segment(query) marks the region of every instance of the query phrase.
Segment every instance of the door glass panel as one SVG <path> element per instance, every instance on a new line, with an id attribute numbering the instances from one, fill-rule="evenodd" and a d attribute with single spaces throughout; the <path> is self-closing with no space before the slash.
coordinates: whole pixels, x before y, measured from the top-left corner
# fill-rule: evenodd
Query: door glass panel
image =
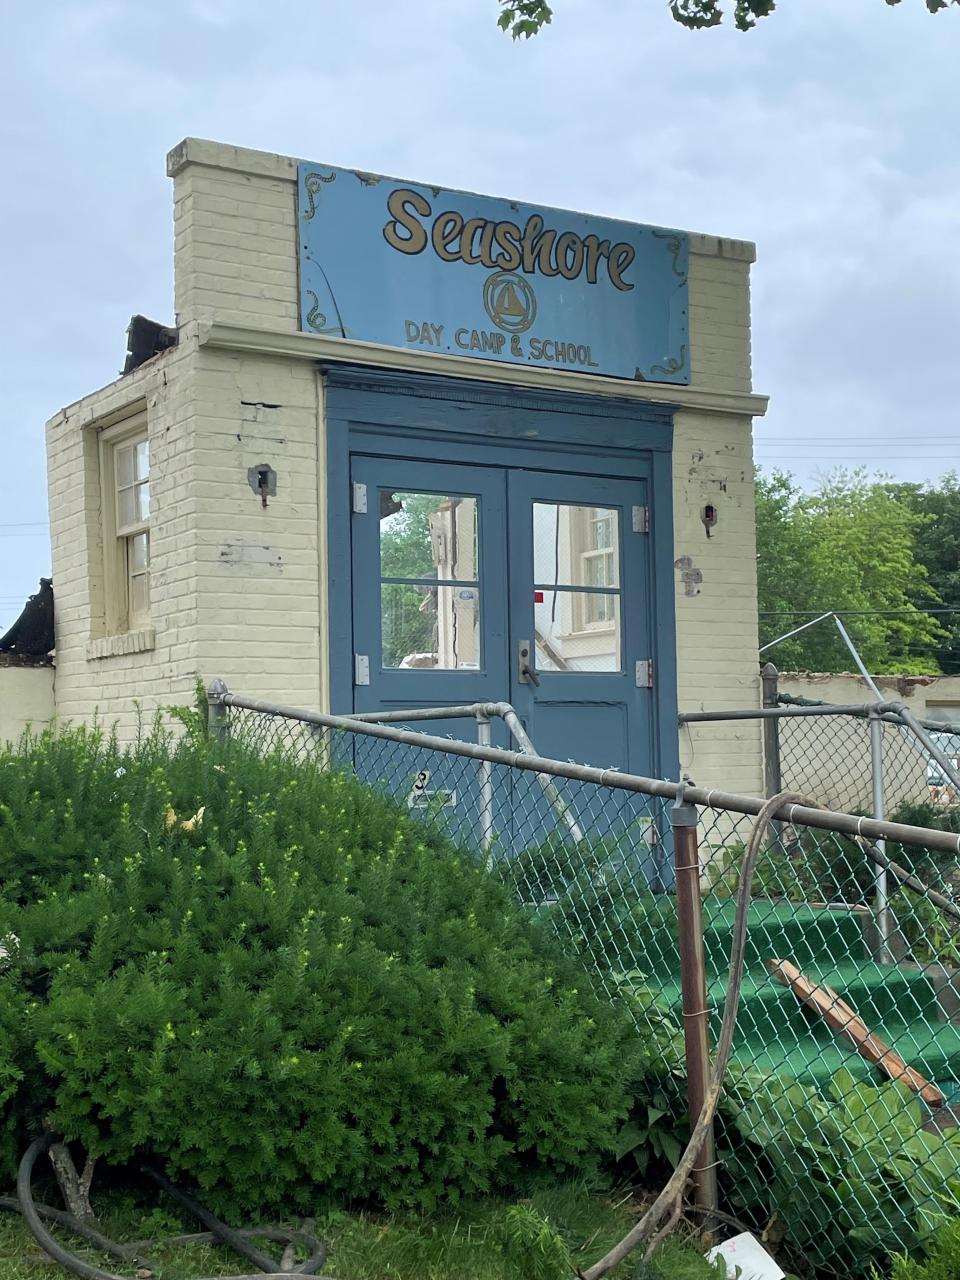
<path id="1" fill-rule="evenodd" d="M 620 587 L 620 562 L 619 511 L 615 508 L 537 502 L 533 504 L 534 574 L 536 587 Z"/>
<path id="2" fill-rule="evenodd" d="M 447 495 L 379 489 L 382 665 L 389 669 L 479 670 L 480 666 L 479 535 L 479 501 L 475 496 Z"/>
<path id="3" fill-rule="evenodd" d="M 444 585 L 402 582 L 381 584 L 381 604 L 382 664 L 384 668 L 399 669 L 478 670 L 480 665 L 480 613 L 479 590 L 475 585 L 462 584 Z"/>
<path id="4" fill-rule="evenodd" d="M 534 567 L 534 606 L 537 668 L 547 671 L 574 672 L 621 671 L 620 550 L 619 509 L 609 507 L 537 502 L 533 503 Z"/>
<path id="5" fill-rule="evenodd" d="M 622 670 L 620 597 L 618 593 L 584 592 L 569 590 L 535 590 L 534 616 L 536 643 L 536 667 L 543 671 L 606 672 Z"/>
<path id="6" fill-rule="evenodd" d="M 379 490 L 381 578 L 449 580 L 477 582 L 478 577 L 478 499 L 471 496 L 432 494 Z"/>

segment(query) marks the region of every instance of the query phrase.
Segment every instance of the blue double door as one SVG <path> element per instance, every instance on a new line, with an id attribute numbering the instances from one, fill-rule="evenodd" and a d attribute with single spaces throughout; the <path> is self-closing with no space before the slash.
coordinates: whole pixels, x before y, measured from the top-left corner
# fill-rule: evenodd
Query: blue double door
<path id="1" fill-rule="evenodd" d="M 570 456 L 526 453 L 523 466 L 433 461 L 359 453 L 351 455 L 351 560 L 354 711 L 363 712 L 507 701 L 516 709 L 539 754 L 640 773 L 657 772 L 653 679 L 657 628 L 653 602 L 649 472 L 636 456 L 630 477 L 572 473 Z M 437 719 L 424 726 L 430 731 L 475 738 L 470 722 Z M 493 739 L 508 746 L 501 726 Z"/>

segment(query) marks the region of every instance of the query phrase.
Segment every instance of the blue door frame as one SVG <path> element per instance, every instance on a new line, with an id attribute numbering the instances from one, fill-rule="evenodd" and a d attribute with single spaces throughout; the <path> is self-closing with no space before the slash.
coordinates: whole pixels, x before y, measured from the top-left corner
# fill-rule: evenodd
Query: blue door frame
<path id="1" fill-rule="evenodd" d="M 498 385 L 336 366 L 326 369 L 327 473 L 331 707 L 335 713 L 354 709 L 353 567 L 347 541 L 351 527 L 351 464 L 366 456 L 398 460 L 398 486 L 403 484 L 399 462 L 439 462 L 451 478 L 459 465 L 464 476 L 485 467 L 582 477 L 605 477 L 613 481 L 647 479 L 650 526 L 649 630 L 655 674 L 649 714 L 650 755 L 649 772 L 655 776 L 678 776 L 678 750 L 676 682 L 676 638 L 673 579 L 672 415 L 669 409 L 600 397 L 525 391 Z M 558 500 L 565 482 L 557 476 Z M 410 706 L 418 700 L 411 684 Z"/>

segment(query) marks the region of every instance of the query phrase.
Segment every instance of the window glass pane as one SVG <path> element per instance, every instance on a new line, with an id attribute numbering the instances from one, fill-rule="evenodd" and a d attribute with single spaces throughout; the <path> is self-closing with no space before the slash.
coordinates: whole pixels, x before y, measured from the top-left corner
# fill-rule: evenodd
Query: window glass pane
<path id="1" fill-rule="evenodd" d="M 149 473 L 149 446 L 147 441 L 143 440 L 136 443 L 134 447 L 135 453 L 135 474 L 137 479 L 145 479 Z"/>
<path id="2" fill-rule="evenodd" d="M 537 586 L 605 586 L 620 588 L 619 510 L 615 509 L 551 503 L 533 503 L 534 576 Z"/>
<path id="3" fill-rule="evenodd" d="M 130 617 L 140 617 L 148 613 L 149 603 L 149 575 L 145 573 L 139 573 L 130 577 Z"/>
<path id="4" fill-rule="evenodd" d="M 137 518 L 140 520 L 145 520 L 149 518 L 150 501 L 149 482 L 144 482 L 136 486 L 136 497 Z"/>
<path id="5" fill-rule="evenodd" d="M 468 581 L 478 580 L 478 501 L 475 497 L 453 496 L 381 490 L 379 494 L 381 577 L 449 579 Z"/>
<path id="6" fill-rule="evenodd" d="M 480 609 L 478 588 L 471 586 L 431 586 L 427 584 L 394 583 L 381 585 L 382 663 L 385 668 L 425 668 L 455 670 L 476 670 L 480 664 Z"/>
<path id="7" fill-rule="evenodd" d="M 598 551 L 585 554 L 585 571 L 586 585 L 599 587 L 616 585 L 613 580 L 614 574 L 614 553 L 610 551 Z"/>
<path id="8" fill-rule="evenodd" d="M 117 447 L 115 455 L 116 463 L 116 476 L 118 486 L 125 486 L 131 484 L 134 478 L 134 445 Z"/>
<path id="9" fill-rule="evenodd" d="M 136 511 L 136 497 L 134 488 L 120 489 L 118 497 L 118 522 L 122 529 L 136 523 L 138 518 Z"/>
<path id="10" fill-rule="evenodd" d="M 147 568 L 149 560 L 149 535 L 145 533 L 140 533 L 128 539 L 129 553 L 129 560 L 131 571 L 143 570 Z"/>
<path id="11" fill-rule="evenodd" d="M 535 596 L 534 613 L 536 644 L 536 667 L 544 671 L 622 671 L 620 604 L 620 595 L 569 591 L 538 591 Z"/>

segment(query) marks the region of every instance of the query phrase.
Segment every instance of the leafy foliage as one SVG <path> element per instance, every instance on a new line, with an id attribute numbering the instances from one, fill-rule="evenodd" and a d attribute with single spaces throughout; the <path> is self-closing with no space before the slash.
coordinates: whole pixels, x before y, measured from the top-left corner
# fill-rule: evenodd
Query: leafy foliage
<path id="1" fill-rule="evenodd" d="M 724 1156 L 731 1198 L 743 1211 L 781 1220 L 791 1247 L 800 1250 L 811 1263 L 843 1275 L 868 1274 L 873 1263 L 905 1244 L 912 1253 L 944 1214 L 946 1196 L 953 1211 L 960 1209 L 960 1129 L 925 1132 L 920 1101 L 901 1084 L 891 1082 L 876 1086 L 860 1082 L 844 1069 L 833 1078 L 829 1097 L 821 1097 L 814 1087 L 774 1076 L 743 1075 L 733 1086 L 723 1107 L 748 1147 Z"/>
<path id="2" fill-rule="evenodd" d="M 924 1244 L 924 1259 L 914 1259 L 904 1254 L 897 1255 L 893 1260 L 891 1280 L 956 1280 L 960 1275 L 960 1217 L 944 1218 Z"/>
<path id="3" fill-rule="evenodd" d="M 402 508 L 381 523 L 381 572 L 383 576 L 401 578 L 436 577 L 436 568 L 432 563 L 429 516 L 437 507 L 436 495 L 403 493 Z M 428 595 L 428 588 L 410 583 L 395 583 L 388 587 L 390 602 L 384 618 L 384 660 L 388 665 L 397 666 L 404 657 L 416 653 L 432 651 L 436 642 L 436 601 Z"/>
<path id="4" fill-rule="evenodd" d="M 883 483 L 868 480 L 863 471 L 838 471 L 824 480 L 816 491 L 805 494 L 785 473 L 758 474 L 756 484 L 758 587 L 761 615 L 761 646 L 823 612 L 845 613 L 845 623 L 869 670 L 876 672 L 930 672 L 939 669 L 930 655 L 945 635 L 937 622 L 921 606 L 938 601 L 919 557 L 919 541 L 927 520 Z M 780 643 L 772 654 L 781 670 L 841 671 L 850 669 L 851 657 L 835 626 L 828 621 Z"/>
<path id="5" fill-rule="evenodd" d="M 658 1247 L 650 1259 L 641 1262 L 635 1274 L 635 1280 L 727 1280 L 728 1274 L 723 1258 L 718 1258 L 712 1263 L 679 1240 L 669 1239 Z"/>
<path id="6" fill-rule="evenodd" d="M 945 606 L 956 609 L 957 613 L 941 618 L 940 622 L 947 634 L 939 649 L 931 653 L 945 674 L 960 673 L 960 478 L 954 471 L 941 478 L 936 485 L 900 484 L 890 486 L 891 493 L 924 520 L 917 533 L 917 556 L 928 572 L 929 583 Z"/>
<path id="7" fill-rule="evenodd" d="M 499 20 L 501 28 L 510 32 L 516 37 L 529 38 L 552 20 L 552 8 L 543 0 L 498 0 L 503 7 Z M 722 0 L 670 0 L 669 7 L 673 17 L 680 24 L 691 29 L 711 28 L 722 24 L 726 11 Z M 759 20 L 770 15 L 776 9 L 776 0 L 734 0 L 733 11 L 735 27 L 742 32 L 753 29 Z M 929 13 L 939 12 L 960 0 L 923 0 Z M 902 0 L 885 0 L 889 6 L 896 6 Z"/>
<path id="8" fill-rule="evenodd" d="M 29 739 L 0 758 L 0 936 L 17 939 L 0 977 L 0 1157 L 5 1175 L 44 1114 L 69 1137 L 116 1163 L 154 1154 L 199 1183 L 208 1202 L 222 1213 L 313 1211 L 319 1195 L 398 1206 L 428 1207 L 467 1195 L 522 1188 L 532 1175 L 594 1177 L 616 1144 L 644 1058 L 633 1022 L 591 988 L 591 978 L 559 956 L 546 931 L 528 922 L 504 887 L 403 806 L 349 777 L 277 755 L 259 758 L 236 743 L 211 744 L 188 715 L 186 736 L 176 742 L 156 728 L 127 750 L 95 731 L 72 730 Z"/>
<path id="9" fill-rule="evenodd" d="M 570 1253 L 564 1240 L 546 1217 L 532 1206 L 521 1204 L 511 1207 L 507 1212 L 505 1225 L 506 1255 L 513 1263 L 519 1280 L 565 1280 L 573 1271 Z"/>
<path id="10" fill-rule="evenodd" d="M 752 898 L 783 899 L 797 903 L 824 896 L 816 880 L 816 871 L 808 854 L 793 843 L 787 848 L 781 839 L 769 841 L 762 850 L 756 863 L 752 885 Z M 746 848 L 741 841 L 730 841 L 711 851 L 711 856 L 704 869 L 703 891 L 723 899 L 736 896 Z M 813 852 L 819 852 L 824 842 L 822 838 L 809 840 Z"/>

